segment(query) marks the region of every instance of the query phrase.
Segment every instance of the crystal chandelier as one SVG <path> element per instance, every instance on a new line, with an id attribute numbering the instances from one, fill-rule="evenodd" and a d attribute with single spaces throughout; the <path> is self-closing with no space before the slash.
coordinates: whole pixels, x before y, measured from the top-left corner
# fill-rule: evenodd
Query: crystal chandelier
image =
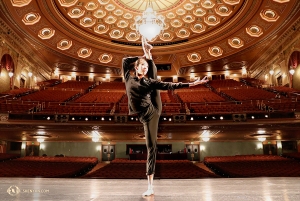
<path id="1" fill-rule="evenodd" d="M 142 16 L 136 16 L 135 21 L 135 23 L 136 31 L 146 38 L 149 42 L 162 32 L 164 25 L 164 18 L 161 14 L 157 16 L 155 11 L 149 6 L 143 13 Z"/>

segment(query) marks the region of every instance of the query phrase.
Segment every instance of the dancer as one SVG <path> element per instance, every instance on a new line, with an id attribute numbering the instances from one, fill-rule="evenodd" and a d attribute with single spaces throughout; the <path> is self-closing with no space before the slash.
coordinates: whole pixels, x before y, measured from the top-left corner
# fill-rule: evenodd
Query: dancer
<path id="1" fill-rule="evenodd" d="M 153 47 L 148 43 L 144 37 L 142 37 L 142 45 L 144 53 L 144 56 L 140 57 L 129 57 L 123 58 L 123 73 L 128 99 L 129 115 L 137 114 L 140 122 L 143 124 L 147 150 L 147 156 L 146 173 L 148 181 L 148 190 L 142 194 L 145 196 L 149 196 L 154 194 L 153 187 L 153 180 L 155 171 L 157 139 L 158 125 L 159 119 L 162 109 L 161 99 L 159 90 L 172 90 L 185 87 L 195 86 L 199 84 L 204 84 L 208 82 L 207 78 L 205 76 L 202 80 L 198 79 L 191 83 L 182 83 L 162 82 L 157 80 L 157 69 L 152 59 L 152 55 L 150 51 Z M 129 74 L 134 66 L 135 73 L 133 76 Z"/>

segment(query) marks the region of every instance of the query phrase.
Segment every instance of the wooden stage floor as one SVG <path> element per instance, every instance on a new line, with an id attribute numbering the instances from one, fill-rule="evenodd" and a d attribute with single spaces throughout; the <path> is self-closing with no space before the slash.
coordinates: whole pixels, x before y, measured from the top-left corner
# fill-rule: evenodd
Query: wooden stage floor
<path id="1" fill-rule="evenodd" d="M 170 179 L 154 180 L 154 188 L 155 194 L 148 197 L 142 197 L 142 193 L 146 190 L 147 184 L 147 180 L 121 179 L 68 179 L 46 178 L 6 178 L 2 177 L 0 184 L 0 201 L 7 201 L 77 201 L 142 201 L 146 200 L 165 201 L 296 201 L 300 200 L 300 178 L 275 178 L 227 178 L 205 179 Z"/>

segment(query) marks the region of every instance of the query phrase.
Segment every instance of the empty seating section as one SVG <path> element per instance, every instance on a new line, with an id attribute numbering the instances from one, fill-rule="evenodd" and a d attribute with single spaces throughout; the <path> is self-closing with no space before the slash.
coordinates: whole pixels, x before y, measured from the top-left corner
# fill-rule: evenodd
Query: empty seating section
<path id="1" fill-rule="evenodd" d="M 26 96 L 21 97 L 21 100 L 32 101 L 53 102 L 63 102 L 67 101 L 80 94 L 80 92 L 76 91 L 55 90 L 42 90 L 28 95 Z"/>
<path id="2" fill-rule="evenodd" d="M 198 178 L 219 177 L 212 173 L 198 167 L 187 160 L 157 160 L 156 165 L 155 177 L 158 177 L 162 179 L 189 179 Z M 146 167 L 145 165 L 146 161 L 142 160 L 133 160 L 119 159 L 115 159 L 114 161 L 100 169 L 99 169 L 83 177 L 94 178 L 105 178 L 110 179 L 108 178 L 125 179 L 145 179 Z"/>
<path id="3" fill-rule="evenodd" d="M 208 90 L 203 90 L 199 91 L 191 90 L 187 91 L 186 89 L 185 91 L 179 90 L 178 89 L 177 94 L 182 101 L 186 103 L 201 102 L 220 102 L 225 101 L 225 99 L 217 94 L 207 89 Z"/>
<path id="4" fill-rule="evenodd" d="M 34 91 L 31 89 L 26 88 L 23 88 L 19 89 L 15 89 L 0 93 L 2 94 L 6 94 L 14 96 L 20 95 L 24 95 L 32 92 Z"/>
<path id="5" fill-rule="evenodd" d="M 279 99 L 279 100 L 266 101 L 262 103 L 267 106 L 268 106 L 267 110 L 274 112 L 279 111 L 294 112 L 297 107 L 298 103 L 291 99 L 286 99 L 288 100 L 283 99 Z"/>
<path id="6" fill-rule="evenodd" d="M 282 154 L 284 158 L 285 157 L 290 158 L 298 160 L 300 160 L 300 152 L 295 152 L 293 153 L 288 153 Z"/>
<path id="7" fill-rule="evenodd" d="M 49 80 L 40 82 L 37 83 L 38 86 L 43 87 L 50 87 L 61 83 L 61 80 L 57 79 L 53 79 Z"/>
<path id="8" fill-rule="evenodd" d="M 292 159 L 285 158 L 275 155 L 247 155 L 243 156 L 239 156 L 231 156 L 209 157 L 204 157 L 204 163 L 211 169 L 216 173 L 224 177 L 261 177 L 265 176 L 276 177 L 300 177 L 300 162 Z"/>
<path id="9" fill-rule="evenodd" d="M 201 103 L 191 103 L 190 105 L 190 109 L 191 113 L 197 113 L 214 114 L 219 113 L 217 114 L 222 114 L 241 113 L 245 112 L 254 113 L 260 113 L 263 111 L 259 109 L 259 107 L 251 102 L 246 102 L 246 101 L 238 104 L 235 102 L 222 102 L 218 104 L 216 103 L 207 103 L 209 104 Z"/>
<path id="10" fill-rule="evenodd" d="M 276 95 L 276 94 L 261 89 L 253 88 L 245 88 L 243 89 L 231 89 L 227 90 L 225 89 L 221 89 L 222 92 L 232 97 L 237 100 L 241 101 L 246 100 L 259 100 L 270 99 L 274 99 Z"/>
<path id="11" fill-rule="evenodd" d="M 125 83 L 121 82 L 102 82 L 102 83 L 98 85 L 93 89 L 98 90 L 96 89 L 101 90 L 121 90 L 125 91 Z"/>
<path id="12" fill-rule="evenodd" d="M 38 113 L 41 114 L 99 114 L 110 113 L 112 106 L 110 103 L 102 104 L 97 103 L 93 105 L 89 104 L 75 104 L 77 103 L 71 104 L 67 104 L 61 105 L 53 103 L 54 104 L 50 103 L 48 107 L 47 107 L 42 111 Z"/>
<path id="13" fill-rule="evenodd" d="M 0 153 L 0 162 L 7 160 L 15 159 L 20 157 L 20 154 L 12 154 L 4 153 Z"/>
<path id="14" fill-rule="evenodd" d="M 214 88 L 216 89 L 221 88 L 228 88 L 243 87 L 244 85 L 244 84 L 235 80 L 229 79 L 225 80 L 213 80 L 208 82 L 208 86 L 209 85 Z"/>
<path id="15" fill-rule="evenodd" d="M 270 88 L 272 91 L 283 92 L 287 93 L 300 92 L 300 91 L 292 88 L 281 86 L 275 86 Z"/>
<path id="16" fill-rule="evenodd" d="M 0 103 L 0 113 L 28 113 L 36 111 L 39 106 L 40 106 L 38 101 L 29 101 L 11 100 L 7 100 L 4 102 Z"/>
<path id="17" fill-rule="evenodd" d="M 84 174 L 93 168 L 97 163 L 98 159 L 94 157 L 24 157 L 17 159 L 11 160 L 0 163 L 0 177 L 37 177 L 58 178 L 75 177 L 80 176 Z"/>
<path id="18" fill-rule="evenodd" d="M 104 92 L 94 91 L 94 90 L 82 96 L 75 100 L 75 102 L 88 103 L 115 103 L 119 101 L 121 101 L 120 100 L 124 94 L 124 92 L 113 92 L 115 91 L 108 92 Z"/>
<path id="19" fill-rule="evenodd" d="M 52 88 L 69 89 L 79 89 L 86 90 L 91 87 L 94 87 L 95 85 L 95 83 L 94 82 L 84 81 L 68 81 L 63 83 L 53 86 L 55 87 Z"/>

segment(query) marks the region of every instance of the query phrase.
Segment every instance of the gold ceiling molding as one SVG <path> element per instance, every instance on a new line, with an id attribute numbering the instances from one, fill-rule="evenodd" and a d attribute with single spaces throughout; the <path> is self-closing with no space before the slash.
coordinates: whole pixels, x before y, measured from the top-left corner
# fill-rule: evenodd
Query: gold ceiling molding
<path id="1" fill-rule="evenodd" d="M 28 5 L 32 0 L 11 0 L 12 5 L 16 7 L 23 7 Z"/>

